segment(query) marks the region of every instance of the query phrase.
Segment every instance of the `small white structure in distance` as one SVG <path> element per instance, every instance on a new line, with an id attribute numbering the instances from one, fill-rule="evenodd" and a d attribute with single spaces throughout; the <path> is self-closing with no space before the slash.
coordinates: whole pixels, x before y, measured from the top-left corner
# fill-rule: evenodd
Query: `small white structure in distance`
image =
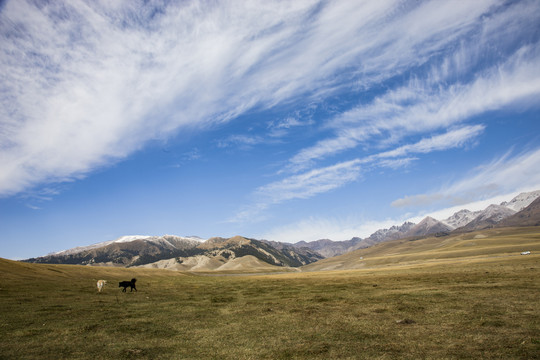
<path id="1" fill-rule="evenodd" d="M 520 253 L 522 254 L 520 255 L 529 255 L 530 253 L 530 251 L 525 251 Z"/>

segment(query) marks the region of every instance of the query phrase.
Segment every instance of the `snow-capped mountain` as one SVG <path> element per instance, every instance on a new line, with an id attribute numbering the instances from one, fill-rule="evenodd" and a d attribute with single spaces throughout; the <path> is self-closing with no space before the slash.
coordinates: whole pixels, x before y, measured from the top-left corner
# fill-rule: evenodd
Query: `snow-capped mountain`
<path id="1" fill-rule="evenodd" d="M 464 226 L 457 229 L 459 231 L 467 231 L 480 230 L 492 227 L 506 218 L 516 213 L 517 212 L 505 206 L 492 204 L 484 210 L 473 220 Z"/>
<path id="2" fill-rule="evenodd" d="M 410 222 L 406 222 L 399 226 L 395 225 L 387 229 L 382 229 L 378 230 L 369 236 L 366 240 L 373 244 L 377 243 L 391 240 L 395 240 L 401 238 L 417 224 Z"/>
<path id="3" fill-rule="evenodd" d="M 473 212 L 467 209 L 463 209 L 455 213 L 448 218 L 441 221 L 443 223 L 453 230 L 454 229 L 462 227 L 474 220 L 478 216 L 480 215 L 482 211 L 475 211 Z"/>
<path id="4" fill-rule="evenodd" d="M 499 227 L 514 226 L 512 227 L 521 226 L 540 226 L 540 197 L 535 199 L 532 203 L 522 210 L 515 214 L 505 219 L 496 225 Z"/>
<path id="5" fill-rule="evenodd" d="M 530 192 L 522 193 L 518 195 L 510 201 L 502 203 L 499 205 L 504 206 L 517 212 L 523 210 L 528 206 L 535 200 L 540 197 L 540 190 Z"/>
<path id="6" fill-rule="evenodd" d="M 431 217 L 427 216 L 418 224 L 413 227 L 402 236 L 405 237 L 413 237 L 424 236 L 432 234 L 436 234 L 447 233 L 451 231 L 451 228 L 445 224 Z"/>
<path id="7" fill-rule="evenodd" d="M 195 236 L 185 237 L 178 236 L 172 235 L 154 236 L 136 235 L 130 235 L 126 236 L 123 236 L 113 240 L 98 243 L 86 246 L 77 247 L 70 249 L 50 254 L 48 255 L 71 255 L 90 250 L 105 247 L 112 244 L 119 243 L 127 243 L 132 242 L 138 240 L 142 240 L 151 242 L 156 243 L 168 243 L 169 245 L 175 247 L 171 243 L 171 241 L 176 242 L 193 242 L 193 244 L 204 242 L 204 239 Z"/>
<path id="8" fill-rule="evenodd" d="M 367 238 L 362 239 L 357 237 L 346 241 L 334 241 L 327 239 L 308 242 L 301 241 L 294 246 L 304 246 L 316 251 L 326 257 L 336 256 L 351 251 L 372 246 L 380 242 L 395 240 L 406 237 L 417 237 L 436 234 L 443 234 L 454 230 L 459 231 L 472 231 L 494 226 L 515 213 L 525 208 L 536 199 L 540 198 L 540 190 L 530 192 L 522 193 L 507 202 L 504 202 L 500 205 L 492 205 L 485 210 L 473 211 L 466 209 L 460 210 L 444 220 L 439 221 L 430 217 L 426 218 L 419 224 L 415 224 L 411 222 L 407 222 L 400 226 L 393 226 L 387 229 L 381 229 L 376 231 Z"/>
<path id="9" fill-rule="evenodd" d="M 224 263 L 235 258 L 250 255 L 271 265 L 296 267 L 324 258 L 317 253 L 308 249 L 299 250 L 287 245 L 279 246 L 266 242 L 237 236 L 232 238 L 212 238 L 205 241 L 197 237 L 182 237 L 170 235 L 162 236 L 125 236 L 114 240 L 91 245 L 86 247 L 80 247 L 41 257 L 25 260 L 26 262 L 42 263 L 93 265 L 124 266 L 138 266 L 151 264 L 164 260 L 171 260 L 181 263 L 193 257 L 202 256 L 209 259 Z"/>
<path id="10" fill-rule="evenodd" d="M 473 212 L 466 209 L 461 210 L 455 213 L 447 219 L 441 221 L 452 229 L 469 230 L 475 230 L 484 227 L 488 227 L 497 223 L 519 211 L 523 210 L 535 200 L 540 197 L 540 190 L 529 192 L 521 193 L 509 201 L 502 202 L 500 205 L 491 205 L 484 210 L 476 211 Z M 512 211 L 505 211 L 505 208 Z"/>
<path id="11" fill-rule="evenodd" d="M 317 252 L 326 258 L 343 254 L 351 251 L 369 247 L 381 242 L 399 239 L 416 224 L 410 222 L 406 222 L 399 226 L 395 225 L 387 229 L 379 229 L 368 237 L 363 239 L 358 237 L 353 237 L 352 239 L 343 241 L 334 241 L 327 239 L 323 239 L 309 242 L 301 241 L 293 245 L 298 248 L 306 247 Z"/>
<path id="12" fill-rule="evenodd" d="M 485 210 L 473 212 L 465 209 L 459 211 L 441 222 L 428 216 L 418 224 L 406 222 L 400 226 L 393 226 L 387 229 L 380 229 L 364 239 L 356 237 L 346 241 L 333 241 L 327 239 L 309 242 L 302 241 L 293 245 L 270 241 L 262 241 L 240 237 L 228 238 L 214 238 L 207 240 L 194 236 L 183 237 L 171 235 L 157 236 L 137 235 L 123 236 L 114 240 L 69 249 L 38 258 L 25 260 L 31 262 L 81 264 L 94 264 L 120 266 L 134 266 L 148 264 L 167 259 L 185 259 L 195 256 L 217 257 L 226 256 L 221 261 L 251 254 L 262 261 L 279 266 L 300 266 L 317 260 L 324 257 L 331 257 L 355 250 L 372 246 L 378 243 L 408 237 L 438 236 L 446 234 L 452 231 L 461 232 L 480 230 L 497 226 L 540 226 L 540 190 L 523 193 L 500 205 L 490 205 Z"/>

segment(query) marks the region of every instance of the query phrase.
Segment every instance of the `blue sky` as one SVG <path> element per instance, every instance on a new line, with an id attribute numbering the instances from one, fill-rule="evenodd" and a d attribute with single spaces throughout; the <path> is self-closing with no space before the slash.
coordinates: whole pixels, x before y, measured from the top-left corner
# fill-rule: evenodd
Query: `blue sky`
<path id="1" fill-rule="evenodd" d="M 540 189 L 540 3 L 536 1 L 154 1 L 15 1 L 2 2 L 0 15 L 0 256 L 17 260 L 128 235 L 243 236 L 291 242 L 324 238 L 339 240 L 368 236 L 376 230 L 430 214 L 441 219 L 462 208 L 475 209 L 507 199 L 522 191 Z"/>

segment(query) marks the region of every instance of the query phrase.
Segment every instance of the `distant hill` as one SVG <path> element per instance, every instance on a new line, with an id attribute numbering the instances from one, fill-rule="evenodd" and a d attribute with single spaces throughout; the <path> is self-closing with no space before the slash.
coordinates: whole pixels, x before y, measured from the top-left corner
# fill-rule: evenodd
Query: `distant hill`
<path id="1" fill-rule="evenodd" d="M 405 233 L 415 226 L 415 224 L 411 222 L 406 222 L 399 226 L 393 226 L 387 229 L 382 229 L 378 230 L 365 239 L 355 237 L 350 240 L 342 241 L 334 241 L 327 239 L 323 239 L 310 242 L 300 241 L 292 246 L 307 247 L 317 252 L 326 258 L 339 255 L 356 250 L 369 247 L 381 242 L 398 239 L 404 236 Z"/>
<path id="2" fill-rule="evenodd" d="M 501 222 L 508 217 L 523 209 L 540 197 L 540 190 L 536 191 L 521 193 L 509 201 L 501 203 L 500 205 L 492 205 L 485 209 L 478 211 L 471 211 L 467 209 L 463 209 L 455 213 L 451 216 L 441 221 L 429 217 L 424 219 L 418 225 L 408 221 L 399 226 L 395 225 L 387 229 L 382 229 L 378 230 L 365 239 L 355 237 L 350 240 L 342 241 L 333 241 L 329 239 L 323 239 L 309 242 L 300 241 L 293 246 L 307 247 L 319 253 L 327 258 L 344 254 L 356 250 L 373 246 L 379 243 L 410 237 L 419 238 L 433 234 L 444 235 L 452 231 L 459 232 L 466 232 L 493 227 Z"/>
<path id="3" fill-rule="evenodd" d="M 202 257 L 208 262 L 215 262 L 218 267 L 231 260 L 249 255 L 254 257 L 270 265 L 297 267 L 324 258 L 315 252 L 308 249 L 299 250 L 291 246 L 283 246 L 279 249 L 265 242 L 238 236 L 231 238 L 213 238 L 203 241 L 196 239 L 167 235 L 160 237 L 123 237 L 116 240 L 68 250 L 42 257 L 25 260 L 26 262 L 41 263 L 119 266 L 127 267 L 151 264 L 165 260 L 175 259 L 179 263 L 189 262 L 191 258 Z"/>
<path id="4" fill-rule="evenodd" d="M 315 251 L 321 255 L 326 258 L 331 257 L 345 253 L 352 250 L 356 249 L 355 246 L 363 239 L 355 237 L 350 240 L 342 241 L 334 241 L 327 239 L 323 239 L 309 242 L 301 241 L 293 245 L 294 247 L 301 248 L 308 248 Z"/>
<path id="5" fill-rule="evenodd" d="M 155 268 L 182 271 L 201 272 L 222 271 L 237 272 L 235 271 L 248 272 L 281 272 L 287 269 L 293 269 L 289 267 L 286 268 L 282 266 L 272 265 L 257 258 L 251 255 L 246 255 L 241 257 L 229 258 L 221 256 L 216 256 L 199 255 L 186 258 L 174 258 L 165 260 L 161 260 L 153 263 L 137 266 L 144 268 Z"/>

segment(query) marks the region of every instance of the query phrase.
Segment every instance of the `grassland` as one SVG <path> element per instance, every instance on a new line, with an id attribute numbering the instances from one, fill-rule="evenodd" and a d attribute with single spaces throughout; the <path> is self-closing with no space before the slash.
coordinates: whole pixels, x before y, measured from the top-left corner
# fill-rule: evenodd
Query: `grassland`
<path id="1" fill-rule="evenodd" d="M 157 269 L 133 269 L 31 264 L 0 260 L 0 359 L 341 359 L 540 359 L 540 254 L 527 256 L 455 257 L 423 262 L 393 262 L 368 269 L 250 276 L 204 276 Z M 116 282 L 137 277 L 138 292 L 122 293 Z M 95 289 L 96 279 L 107 279 L 109 283 L 102 294 Z"/>

